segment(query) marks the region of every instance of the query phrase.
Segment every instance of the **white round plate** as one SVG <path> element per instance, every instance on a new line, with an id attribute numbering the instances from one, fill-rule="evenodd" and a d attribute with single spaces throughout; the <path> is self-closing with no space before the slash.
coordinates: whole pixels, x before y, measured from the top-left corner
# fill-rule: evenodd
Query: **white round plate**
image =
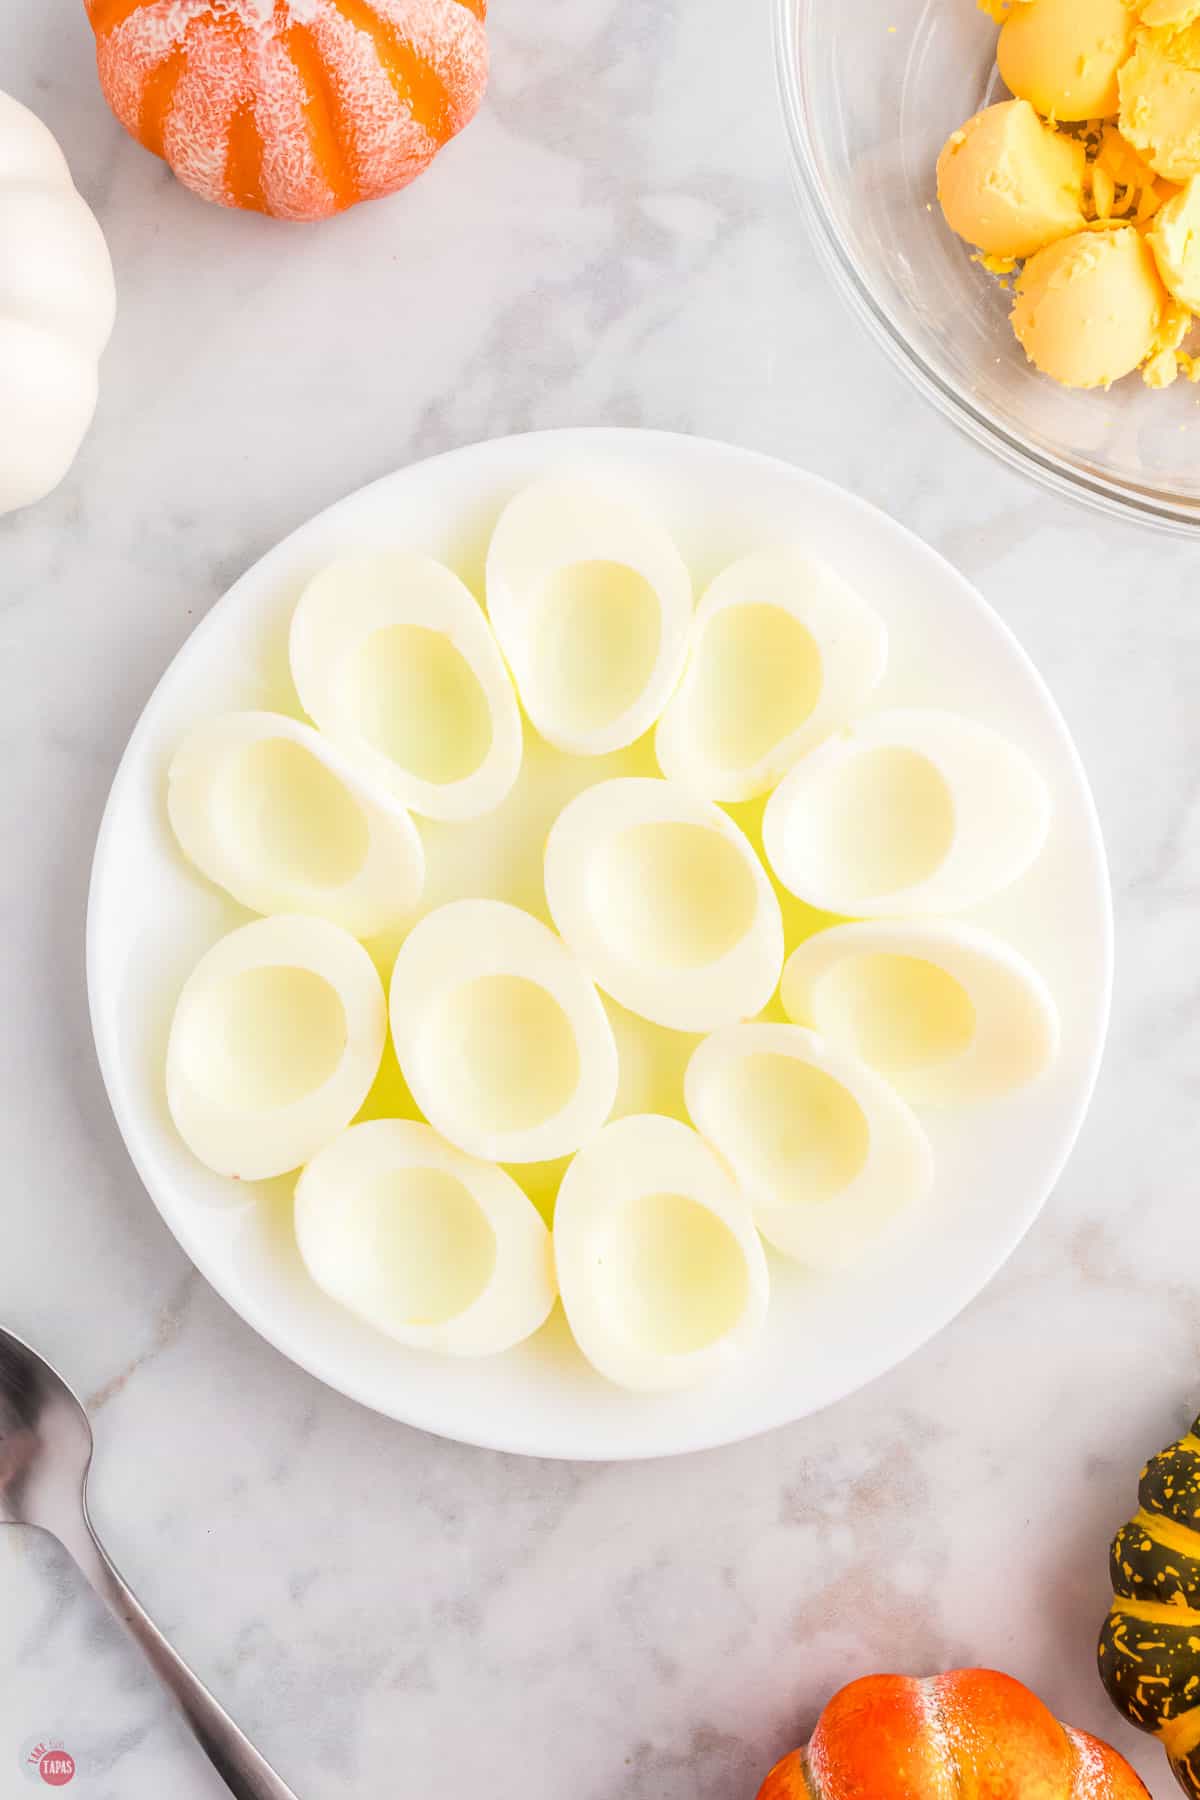
<path id="1" fill-rule="evenodd" d="M 119 1127 L 143 1181 L 179 1243 L 230 1305 L 278 1349 L 332 1387 L 395 1419 L 477 1445 L 549 1457 L 617 1460 L 684 1452 L 738 1440 L 823 1408 L 896 1364 L 952 1319 L 1008 1258 L 1048 1197 L 1078 1133 L 1097 1072 L 1109 1010 L 1112 935 L 1110 890 L 1096 813 L 1075 748 L 1047 689 L 1007 629 L 963 577 L 902 527 L 857 498 L 795 468 L 722 444 L 635 430 L 576 430 L 499 440 L 454 452 L 389 476 L 321 513 L 252 567 L 199 625 L 161 681 L 130 740 L 114 784 L 97 846 L 88 919 L 88 980 L 97 1053 Z M 873 704 L 950 705 L 1006 732 L 1034 758 L 1053 794 L 1054 822 L 1046 851 L 1018 885 L 969 917 L 992 926 L 1030 957 L 1054 991 L 1064 1023 L 1062 1054 L 1047 1078 L 1001 1103 L 923 1115 L 937 1154 L 933 1201 L 898 1239 L 844 1276 L 816 1278 L 772 1256 L 772 1300 L 766 1341 L 723 1385 L 680 1396 L 639 1397 L 605 1384 L 574 1350 L 559 1309 L 536 1339 L 496 1359 L 461 1363 L 408 1351 L 336 1307 L 309 1281 L 292 1239 L 290 1180 L 241 1191 L 197 1165 L 175 1133 L 165 1107 L 163 1058 L 170 1015 L 186 974 L 216 937 L 247 916 L 186 867 L 165 820 L 165 771 L 174 748 L 194 722 L 233 707 L 299 710 L 287 671 L 286 624 L 303 580 L 333 556 L 363 548 L 408 547 L 452 564 L 479 595 L 488 536 L 507 498 L 534 476 L 589 467 L 633 487 L 674 535 L 701 589 L 723 565 L 758 546 L 797 543 L 835 566 L 885 617 L 892 641 L 888 675 Z M 537 908 L 540 899 L 507 866 L 481 821 L 472 858 L 479 889 Z M 420 822 L 428 846 L 445 832 Z"/>

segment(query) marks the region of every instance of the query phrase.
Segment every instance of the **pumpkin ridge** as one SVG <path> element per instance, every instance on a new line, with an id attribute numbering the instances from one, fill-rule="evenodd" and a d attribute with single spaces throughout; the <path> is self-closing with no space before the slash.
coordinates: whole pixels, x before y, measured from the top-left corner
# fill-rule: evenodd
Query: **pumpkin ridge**
<path id="1" fill-rule="evenodd" d="M 1200 1628 L 1200 1611 L 1185 1605 L 1151 1601 L 1133 1597 L 1119 1596 L 1114 1601 L 1113 1610 L 1141 1623 L 1166 1625 L 1181 1628 L 1185 1626 Z"/>
<path id="2" fill-rule="evenodd" d="M 757 1800 L 822 1800 L 817 1790 L 809 1785 L 807 1757 L 804 1752 L 797 1750 L 790 1753 L 777 1763 L 769 1773 Z"/>
<path id="3" fill-rule="evenodd" d="M 932 1737 L 937 1768 L 953 1783 L 957 1793 L 962 1793 L 962 1783 L 958 1773 L 954 1751 L 954 1728 L 947 1712 L 946 1699 L 954 1695 L 954 1688 L 948 1676 L 935 1677 L 917 1682 L 918 1702 L 927 1727 Z"/>
<path id="4" fill-rule="evenodd" d="M 1149 1514 L 1166 1518 L 1184 1527 L 1194 1527 L 1200 1519 L 1200 1439 L 1194 1428 L 1149 1461 L 1142 1473 L 1138 1493 L 1140 1507 Z"/>
<path id="5" fill-rule="evenodd" d="M 89 20 L 97 36 L 108 36 L 144 4 L 144 0 L 86 0 Z"/>
<path id="6" fill-rule="evenodd" d="M 1151 1512 L 1140 1507 L 1130 1522 L 1131 1527 L 1142 1531 L 1164 1549 L 1171 1549 L 1186 1557 L 1200 1559 L 1200 1530 L 1183 1524 L 1165 1515 Z"/>
<path id="7" fill-rule="evenodd" d="M 285 50 L 295 67 L 305 96 L 304 105 L 313 152 L 339 210 L 351 205 L 357 197 L 352 173 L 350 149 L 354 140 L 353 121 L 346 114 L 310 26 L 294 20 L 288 27 L 283 39 Z"/>
<path id="8" fill-rule="evenodd" d="M 231 45 L 242 75 L 241 92 L 232 100 L 225 129 L 225 151 L 222 174 L 225 201 L 248 210 L 267 211 L 263 185 L 264 144 L 255 113 L 254 86 L 250 46 L 245 25 L 237 11 L 218 15 L 215 28 Z"/>
<path id="9" fill-rule="evenodd" d="M 332 0 L 332 4 L 352 25 L 370 38 L 380 63 L 400 98 L 408 104 L 412 120 L 423 127 L 435 140 L 444 139 L 454 128 L 448 87 L 429 61 L 404 39 L 398 28 L 375 12 L 370 0 Z"/>
<path id="10" fill-rule="evenodd" d="M 180 41 L 148 75 L 141 93 L 138 117 L 138 137 L 143 146 L 165 161 L 165 130 L 172 108 L 176 91 L 186 69 L 187 55 L 187 35 L 191 28 L 191 21 Z"/>
<path id="11" fill-rule="evenodd" d="M 1096 1741 L 1086 1734 L 1066 1725 L 1060 1725 L 1071 1755 L 1069 1800 L 1095 1800 L 1111 1791 L 1103 1753 Z"/>
<path id="12" fill-rule="evenodd" d="M 1171 1520 L 1141 1511 L 1118 1531 L 1110 1550 L 1110 1583 L 1117 1599 L 1165 1603 L 1173 1608 L 1200 1606 L 1200 1534 Z"/>
<path id="13" fill-rule="evenodd" d="M 1161 1738 L 1169 1723 L 1193 1712 L 1200 1697 L 1200 1675 L 1195 1672 L 1200 1644 L 1200 1616 L 1181 1608 L 1118 1599 L 1112 1606 L 1102 1632 L 1098 1655 L 1101 1678 L 1115 1706 L 1135 1726 Z"/>
<path id="14" fill-rule="evenodd" d="M 268 211 L 263 190 L 263 170 L 264 148 L 262 135 L 257 122 L 253 100 L 246 96 L 234 109 L 229 121 L 225 177 L 226 188 L 231 199 L 239 208 L 260 212 Z"/>
<path id="15" fill-rule="evenodd" d="M 801 1779 L 804 1785 L 803 1794 L 813 1800 L 829 1800 L 828 1792 L 820 1780 L 814 1767 L 808 1749 L 804 1748 L 798 1754 L 798 1765 Z"/>
<path id="16" fill-rule="evenodd" d="M 1200 1704 L 1191 1710 L 1164 1724 L 1160 1735 L 1165 1748 L 1172 1761 L 1182 1761 L 1191 1755 L 1200 1745 Z"/>

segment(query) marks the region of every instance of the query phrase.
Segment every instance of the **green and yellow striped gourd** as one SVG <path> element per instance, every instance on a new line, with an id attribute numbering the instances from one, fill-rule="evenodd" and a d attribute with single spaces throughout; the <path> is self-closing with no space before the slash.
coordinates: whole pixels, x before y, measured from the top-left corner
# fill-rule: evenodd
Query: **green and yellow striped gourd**
<path id="1" fill-rule="evenodd" d="M 1112 1546 L 1110 1567 L 1114 1598 L 1099 1644 L 1099 1670 L 1112 1702 L 1131 1723 L 1161 1739 L 1178 1782 L 1192 1800 L 1200 1800 L 1200 1418 L 1187 1435 L 1152 1459 L 1140 1477 L 1138 1513 L 1119 1531 Z"/>

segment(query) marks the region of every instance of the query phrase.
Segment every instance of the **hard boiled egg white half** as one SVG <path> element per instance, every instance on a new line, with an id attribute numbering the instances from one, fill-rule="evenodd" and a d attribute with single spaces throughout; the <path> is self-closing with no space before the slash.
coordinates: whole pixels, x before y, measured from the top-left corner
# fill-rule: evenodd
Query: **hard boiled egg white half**
<path id="1" fill-rule="evenodd" d="M 699 1033 L 750 1017 L 769 1002 L 778 982 L 784 954 L 783 926 L 777 897 L 749 842 L 723 811 L 673 782 L 651 778 L 617 778 L 587 789 L 568 804 L 550 830 L 545 853 L 545 889 L 552 917 L 565 940 L 604 991 L 623 1006 L 660 1026 Z"/>
<path id="2" fill-rule="evenodd" d="M 589 481 L 549 478 L 524 489 L 504 509 L 492 538 L 487 565 L 487 610 L 531 721 L 547 742 L 576 755 L 602 755 L 632 743 L 656 722 L 683 669 L 693 602 L 691 577 L 672 539 L 652 517 Z"/>
<path id="3" fill-rule="evenodd" d="M 322 569 L 307 585 L 293 614 L 289 646 L 292 675 L 303 707 L 316 726 L 416 813 L 438 819 L 465 820 L 497 810 L 517 779 L 522 760 L 522 731 L 515 693 L 480 606 L 458 576 L 438 562 L 417 554 L 395 552 L 347 558 Z"/>
<path id="4" fill-rule="evenodd" d="M 304 916 L 278 916 L 254 921 L 219 940 L 198 963 L 179 996 L 169 1036 L 166 1077 L 169 1109 L 181 1136 L 201 1162 L 218 1173 L 245 1181 L 271 1178 L 299 1167 L 347 1126 L 362 1105 L 378 1071 L 386 1037 L 386 1003 L 380 978 L 366 950 L 346 932 L 328 921 Z"/>
<path id="5" fill-rule="evenodd" d="M 655 1115 L 634 1115 L 610 1124 L 575 1157 L 562 1181 L 555 1214 L 554 1243 L 560 1290 L 570 1327 L 584 1356 L 611 1382 L 635 1390 L 679 1389 L 716 1377 L 752 1349 L 763 1329 L 769 1297 L 769 1272 L 748 1205 L 715 1154 L 681 1121 Z"/>
<path id="6" fill-rule="evenodd" d="M 947 1104 L 991 1098 L 1030 1084 L 1050 1066 L 1058 1051 L 1060 1031 L 1056 1005 L 1043 979 L 1022 954 L 991 932 L 961 923 L 928 921 L 862 922 L 833 927 L 808 939 L 793 952 L 785 968 L 780 996 L 790 1020 L 812 1026 L 829 1042 L 873 1067 L 912 1104 Z"/>
<path id="7" fill-rule="evenodd" d="M 432 912 L 411 931 L 396 960 L 391 987 L 392 1034 L 401 1069 L 422 1112 L 439 1133 L 466 1153 L 488 1161 L 515 1163 L 545 1162 L 573 1152 L 599 1129 L 613 1108 L 618 1078 L 617 1050 L 609 1021 L 593 984 L 553 931 L 532 916 L 501 902 L 471 899 L 452 902 Z"/>
<path id="8" fill-rule="evenodd" d="M 887 632 L 882 620 L 835 572 L 796 550 L 763 551 L 742 558 L 720 574 L 704 595 L 694 617 L 687 671 L 658 726 L 655 749 L 663 773 L 715 801 L 742 801 L 770 790 L 796 760 L 860 708 L 881 679 L 887 660 Z"/>
<path id="9" fill-rule="evenodd" d="M 168 813 L 181 849 L 198 870 L 252 911 L 310 913 L 325 917 L 357 935 L 368 936 L 402 924 L 418 906 L 424 880 L 424 854 L 420 838 L 405 808 L 387 791 L 364 782 L 355 765 L 309 727 L 277 714 L 241 711 L 198 726 L 178 749 L 169 770 Z"/>
<path id="10" fill-rule="evenodd" d="M 1027 756 L 993 729 L 952 713 L 930 709 L 901 709 L 868 716 L 801 759 L 768 801 L 763 824 L 764 847 L 773 870 L 785 887 L 815 908 L 842 914 L 880 916 L 961 911 L 986 900 L 1024 875 L 1044 846 L 1052 812 L 1046 786 Z"/>
<path id="11" fill-rule="evenodd" d="M 707 1038 L 694 1052 L 685 1076 L 686 1107 L 698 1130 L 724 1157 L 752 1205 L 757 1226 L 778 1250 L 811 1267 L 828 1271 L 848 1266 L 872 1248 L 898 1219 L 928 1195 L 933 1179 L 933 1153 L 920 1123 L 894 1090 L 869 1068 L 800 1027 L 770 1023 L 735 1026 Z"/>
<path id="12" fill-rule="evenodd" d="M 426 1125 L 410 1121 L 376 1120 L 354 1126 L 319 1152 L 300 1177 L 295 1195 L 295 1226 L 301 1255 L 315 1282 L 333 1299 L 397 1341 L 413 1347 L 455 1356 L 488 1356 L 505 1350 L 536 1332 L 550 1313 L 556 1294 L 550 1236 L 542 1219 L 522 1189 L 502 1170 L 459 1153 Z"/>

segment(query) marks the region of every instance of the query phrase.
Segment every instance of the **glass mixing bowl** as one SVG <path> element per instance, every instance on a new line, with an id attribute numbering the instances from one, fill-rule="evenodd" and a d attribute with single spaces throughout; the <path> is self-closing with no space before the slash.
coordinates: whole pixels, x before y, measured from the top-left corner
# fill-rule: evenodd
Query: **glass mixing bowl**
<path id="1" fill-rule="evenodd" d="M 1062 493 L 1178 531 L 1200 530 L 1200 389 L 1182 381 L 1166 392 L 1152 392 L 1134 375 L 1105 392 L 1063 390 L 1030 367 L 1009 325 L 1010 296 L 971 259 L 970 250 L 946 227 L 936 200 L 936 158 L 948 134 L 983 106 L 1005 95 L 994 65 L 998 27 L 969 0 L 776 0 L 778 60 L 784 108 L 799 190 L 817 244 L 841 288 L 874 335 L 922 391 L 975 440 Z"/>

